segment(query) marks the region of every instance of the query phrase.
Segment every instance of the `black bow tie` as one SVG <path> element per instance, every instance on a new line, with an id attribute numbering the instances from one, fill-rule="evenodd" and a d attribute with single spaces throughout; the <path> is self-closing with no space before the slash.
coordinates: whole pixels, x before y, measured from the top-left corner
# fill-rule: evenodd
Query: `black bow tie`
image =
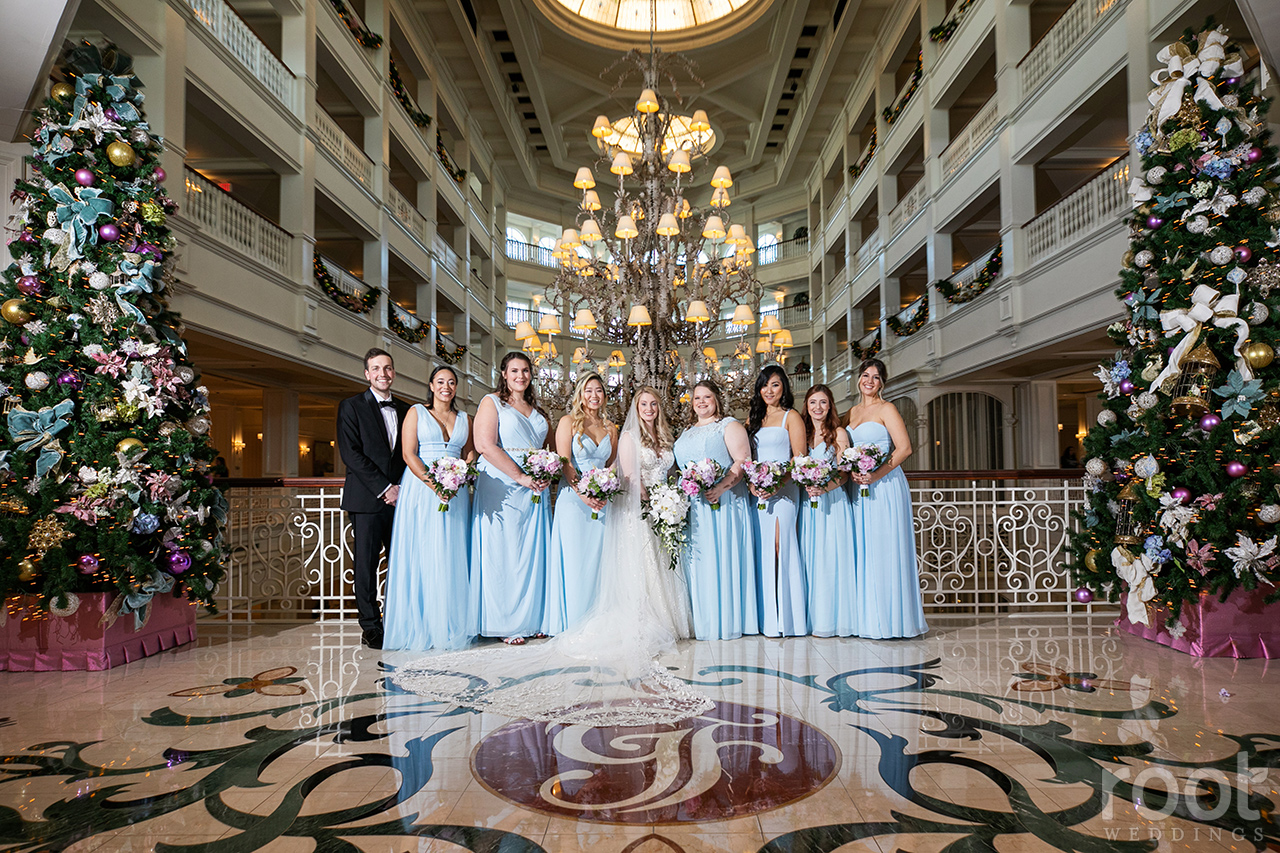
<path id="1" fill-rule="evenodd" d="M 395 405 L 394 401 L 379 401 L 380 408 L 395 408 Z"/>

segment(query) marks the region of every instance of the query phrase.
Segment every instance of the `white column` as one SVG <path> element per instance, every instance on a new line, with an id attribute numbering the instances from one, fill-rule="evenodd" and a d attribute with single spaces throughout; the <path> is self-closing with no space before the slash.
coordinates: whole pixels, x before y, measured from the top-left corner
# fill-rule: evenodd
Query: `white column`
<path id="1" fill-rule="evenodd" d="M 1025 411 L 1020 414 L 1020 421 L 1023 425 L 1023 446 L 1026 450 L 1025 465 L 1032 468 L 1058 468 L 1060 458 L 1057 402 L 1056 380 L 1032 380 L 1026 384 Z"/>

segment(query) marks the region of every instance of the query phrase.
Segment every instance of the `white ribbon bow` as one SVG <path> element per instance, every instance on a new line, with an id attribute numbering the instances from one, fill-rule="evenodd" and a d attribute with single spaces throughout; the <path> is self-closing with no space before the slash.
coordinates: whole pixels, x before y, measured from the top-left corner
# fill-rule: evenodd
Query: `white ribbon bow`
<path id="1" fill-rule="evenodd" d="M 1166 67 L 1153 72 L 1150 79 L 1159 87 L 1148 94 L 1148 100 L 1156 110 L 1155 128 L 1159 127 L 1176 113 L 1181 105 L 1183 95 L 1193 78 L 1199 77 L 1193 99 L 1207 104 L 1214 110 L 1222 109 L 1223 105 L 1209 79 L 1222 71 L 1228 76 L 1240 76 L 1243 72 L 1243 62 L 1239 56 L 1226 57 L 1225 48 L 1228 37 L 1222 28 L 1203 32 L 1199 38 L 1200 50 L 1194 55 L 1182 41 L 1165 46 L 1157 55 L 1157 60 L 1165 63 Z"/>
<path id="2" fill-rule="evenodd" d="M 1191 296 L 1192 303 L 1189 308 L 1171 309 L 1160 313 L 1161 324 L 1166 335 L 1181 330 L 1186 333 L 1171 354 L 1167 365 L 1151 384 L 1152 389 L 1160 389 L 1168 378 L 1179 375 L 1181 362 L 1197 342 L 1203 323 L 1210 322 L 1218 328 L 1235 328 L 1237 337 L 1232 353 L 1236 356 L 1236 368 L 1246 382 L 1254 377 L 1242 353 L 1242 349 L 1249 336 L 1250 330 L 1247 322 L 1237 315 L 1239 294 L 1220 295 L 1217 290 L 1203 284 L 1196 287 Z"/>
<path id="3" fill-rule="evenodd" d="M 1152 578 L 1155 573 L 1155 567 L 1151 557 L 1144 553 L 1135 556 L 1126 549 L 1118 546 L 1111 552 L 1111 559 L 1119 577 L 1129 586 L 1125 599 L 1128 619 L 1131 623 L 1149 625 L 1146 603 L 1155 597 L 1156 591 Z"/>

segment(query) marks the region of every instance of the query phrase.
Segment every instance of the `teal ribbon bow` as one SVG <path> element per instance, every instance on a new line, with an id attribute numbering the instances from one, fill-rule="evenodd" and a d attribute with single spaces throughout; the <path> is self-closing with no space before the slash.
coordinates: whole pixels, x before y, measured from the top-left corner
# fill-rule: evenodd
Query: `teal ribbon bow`
<path id="1" fill-rule="evenodd" d="M 43 478 L 62 458 L 63 452 L 54 436 L 69 426 L 67 419 L 76 405 L 68 398 L 51 407 L 44 407 L 37 411 L 31 411 L 21 407 L 15 408 L 8 413 L 8 430 L 12 439 L 21 442 L 16 449 L 22 451 L 40 448 L 40 454 L 37 459 L 35 471 L 37 479 Z"/>
<path id="2" fill-rule="evenodd" d="M 145 315 L 131 302 L 123 297 L 143 293 L 154 293 L 153 280 L 158 267 L 154 261 L 149 259 L 138 264 L 130 259 L 135 257 L 141 260 L 141 256 L 127 252 L 118 269 L 128 277 L 125 284 L 116 289 L 115 298 L 122 312 L 133 317 L 136 323 L 146 323 Z"/>
<path id="3" fill-rule="evenodd" d="M 99 623 L 110 628 L 119 616 L 133 613 L 135 621 L 135 630 L 141 630 L 145 625 L 149 616 L 152 599 L 157 594 L 164 594 L 172 591 L 175 584 L 174 578 L 157 570 L 149 579 L 141 583 L 137 590 L 122 594 L 116 597 L 103 614 Z"/>
<path id="4" fill-rule="evenodd" d="M 111 217 L 114 210 L 114 202 L 109 198 L 102 197 L 100 189 L 93 187 L 78 187 L 74 194 L 62 183 L 50 187 L 49 194 L 56 203 L 55 216 L 61 227 L 70 237 L 69 256 L 71 261 L 83 257 L 81 248 L 87 242 L 91 245 L 96 245 L 98 237 L 95 224 L 100 217 Z"/>

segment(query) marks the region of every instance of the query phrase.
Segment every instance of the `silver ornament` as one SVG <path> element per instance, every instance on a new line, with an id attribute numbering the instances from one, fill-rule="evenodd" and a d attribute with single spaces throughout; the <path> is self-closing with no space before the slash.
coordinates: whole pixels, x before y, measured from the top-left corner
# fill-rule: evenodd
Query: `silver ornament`
<path id="1" fill-rule="evenodd" d="M 1242 199 L 1247 203 L 1256 206 L 1262 203 L 1267 197 L 1267 192 L 1265 188 L 1259 185 L 1250 188 L 1242 194 Z"/>
<path id="2" fill-rule="evenodd" d="M 1154 260 L 1155 256 L 1151 250 L 1143 249 L 1136 253 L 1134 257 L 1135 264 L 1140 268 L 1144 268 L 1150 265 Z"/>
<path id="3" fill-rule="evenodd" d="M 49 211 L 46 216 L 46 225 L 51 228 L 52 228 L 58 225 L 58 219 L 55 211 Z"/>
<path id="4" fill-rule="evenodd" d="M 1097 477 L 1101 477 L 1107 474 L 1109 470 L 1106 462 L 1100 458 L 1095 457 L 1087 460 L 1085 467 L 1087 472 L 1093 476 Z"/>
<path id="5" fill-rule="evenodd" d="M 168 436 L 173 433 L 177 426 L 176 422 L 166 421 L 161 424 L 158 428 L 158 433 L 162 436 Z"/>
<path id="6" fill-rule="evenodd" d="M 1166 168 L 1162 166 L 1155 166 L 1147 171 L 1146 177 L 1148 184 L 1159 184 L 1164 178 L 1167 172 Z"/>
<path id="7" fill-rule="evenodd" d="M 110 278 L 107 274 L 100 272 L 95 272 L 88 276 L 89 285 L 92 289 L 100 291 L 109 287 L 110 283 Z"/>
<path id="8" fill-rule="evenodd" d="M 1267 504 L 1260 507 L 1258 511 L 1258 517 L 1261 522 L 1272 524 L 1280 521 L 1280 505 L 1272 504 Z"/>
<path id="9" fill-rule="evenodd" d="M 1209 222 L 1207 218 L 1201 215 L 1196 215 L 1189 220 L 1186 224 L 1187 231 L 1194 234 L 1200 234 L 1205 232 L 1209 226 Z"/>
<path id="10" fill-rule="evenodd" d="M 1238 106 L 1239 102 L 1238 96 L 1234 94 L 1229 94 L 1222 97 L 1222 103 L 1229 108 L 1234 108 Z"/>
<path id="11" fill-rule="evenodd" d="M 1105 427 L 1114 424 L 1118 418 L 1113 410 L 1105 409 L 1100 411 L 1097 417 L 1097 423 L 1101 426 Z M 1105 471 L 1105 462 L 1103 466 Z"/>
<path id="12" fill-rule="evenodd" d="M 175 374 L 183 384 L 189 384 L 195 380 L 195 373 L 193 369 L 184 365 L 176 368 L 174 372 Z"/>
<path id="13" fill-rule="evenodd" d="M 138 201 L 130 199 L 125 201 L 122 206 L 125 212 L 131 214 L 136 213 L 139 209 Z"/>
<path id="14" fill-rule="evenodd" d="M 146 130 L 140 127 L 135 127 L 130 134 L 131 140 L 136 146 L 145 147 L 150 143 L 150 137 Z"/>
<path id="15" fill-rule="evenodd" d="M 1156 394 L 1149 391 L 1145 391 L 1138 395 L 1136 402 L 1144 410 L 1153 408 L 1158 402 L 1158 398 Z"/>
<path id="16" fill-rule="evenodd" d="M 197 415 L 189 420 L 186 425 L 187 429 L 194 435 L 202 435 L 207 433 L 211 426 L 211 422 L 208 416 L 202 415 Z"/>
<path id="17" fill-rule="evenodd" d="M 1134 471 L 1137 476 L 1146 479 L 1155 476 L 1160 470 L 1158 463 L 1153 456 L 1147 455 L 1137 460 L 1134 465 Z"/>
<path id="18" fill-rule="evenodd" d="M 48 374 L 42 371 L 34 371 L 26 375 L 24 382 L 27 388 L 33 391 L 41 391 L 48 387 L 50 380 Z"/>
<path id="19" fill-rule="evenodd" d="M 1249 303 L 1247 310 L 1250 323 L 1255 325 L 1266 322 L 1269 317 L 1269 307 L 1264 303 L 1259 302 Z"/>
<path id="20" fill-rule="evenodd" d="M 1217 265 L 1224 265 L 1232 261 L 1234 254 L 1232 248 L 1224 245 L 1220 245 L 1209 251 L 1209 257 L 1210 261 Z"/>
<path id="21" fill-rule="evenodd" d="M 1237 266 L 1232 268 L 1226 275 L 1227 280 L 1232 283 L 1238 285 L 1243 283 L 1247 277 L 1247 273 L 1241 268 Z"/>
<path id="22" fill-rule="evenodd" d="M 65 618 L 74 614 L 78 609 L 80 605 L 80 598 L 74 593 L 68 592 L 64 594 L 65 600 L 63 605 L 59 606 L 57 602 L 62 599 L 56 596 L 49 607 L 50 613 L 55 616 Z"/>

